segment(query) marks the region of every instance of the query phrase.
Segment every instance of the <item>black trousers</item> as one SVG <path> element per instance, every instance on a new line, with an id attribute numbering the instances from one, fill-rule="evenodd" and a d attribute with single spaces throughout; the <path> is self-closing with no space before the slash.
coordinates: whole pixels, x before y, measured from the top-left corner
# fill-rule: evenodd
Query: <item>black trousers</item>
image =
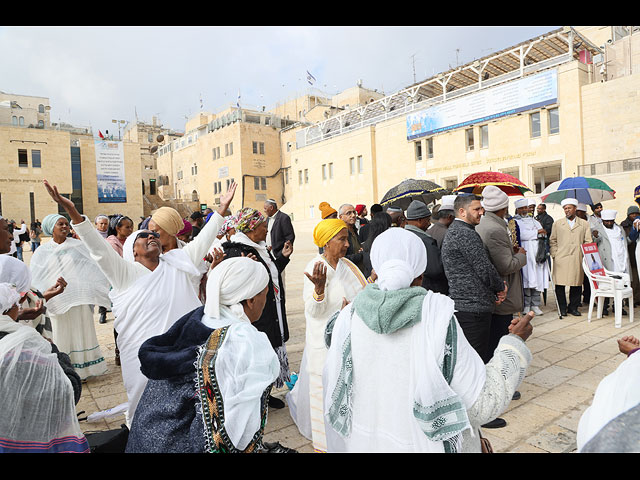
<path id="1" fill-rule="evenodd" d="M 497 347 L 500 340 L 503 336 L 509 334 L 509 326 L 513 318 L 513 314 L 503 315 L 493 314 L 492 316 L 490 333 L 489 348 L 488 354 L 489 358 L 485 363 L 492 358 L 494 352 Z"/>
<path id="2" fill-rule="evenodd" d="M 582 302 L 588 304 L 590 300 L 591 291 L 590 284 L 588 277 L 587 277 L 585 273 L 583 283 Z"/>
<path id="3" fill-rule="evenodd" d="M 570 286 L 569 299 L 569 304 L 567 307 L 567 301 L 566 297 L 565 286 L 561 285 L 555 285 L 555 292 L 559 307 L 562 315 L 566 315 L 567 312 L 577 310 L 577 309 L 581 302 L 580 302 L 582 291 L 582 286 Z"/>
<path id="4" fill-rule="evenodd" d="M 474 348 L 485 364 L 491 359 L 493 351 L 490 347 L 492 320 L 492 312 L 463 312 L 459 311 L 455 314 L 459 325 L 462 329 L 465 336 L 470 345 Z"/>

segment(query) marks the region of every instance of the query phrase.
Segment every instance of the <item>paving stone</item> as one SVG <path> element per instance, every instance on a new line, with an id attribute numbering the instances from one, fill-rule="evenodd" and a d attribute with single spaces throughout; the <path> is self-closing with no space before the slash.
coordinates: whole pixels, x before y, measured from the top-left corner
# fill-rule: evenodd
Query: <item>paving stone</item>
<path id="1" fill-rule="evenodd" d="M 527 381 L 540 386 L 548 388 L 556 387 L 564 382 L 580 373 L 578 370 L 568 368 L 555 365 L 551 365 L 550 367 L 544 368 L 532 375 L 528 376 Z"/>

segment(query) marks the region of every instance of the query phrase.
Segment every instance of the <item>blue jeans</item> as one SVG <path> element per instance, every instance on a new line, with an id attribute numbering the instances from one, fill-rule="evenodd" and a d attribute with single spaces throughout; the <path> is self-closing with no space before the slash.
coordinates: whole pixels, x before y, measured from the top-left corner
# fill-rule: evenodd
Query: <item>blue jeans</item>
<path id="1" fill-rule="evenodd" d="M 31 251 L 34 252 L 40 246 L 40 242 L 31 242 Z"/>

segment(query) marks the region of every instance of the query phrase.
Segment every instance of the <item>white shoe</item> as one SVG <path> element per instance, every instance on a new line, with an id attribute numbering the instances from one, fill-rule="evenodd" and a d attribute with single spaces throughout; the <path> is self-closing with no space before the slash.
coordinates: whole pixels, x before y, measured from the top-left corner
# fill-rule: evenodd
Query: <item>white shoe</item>
<path id="1" fill-rule="evenodd" d="M 537 316 L 543 315 L 543 311 L 538 307 L 536 306 L 532 306 L 531 309 L 535 314 Z"/>

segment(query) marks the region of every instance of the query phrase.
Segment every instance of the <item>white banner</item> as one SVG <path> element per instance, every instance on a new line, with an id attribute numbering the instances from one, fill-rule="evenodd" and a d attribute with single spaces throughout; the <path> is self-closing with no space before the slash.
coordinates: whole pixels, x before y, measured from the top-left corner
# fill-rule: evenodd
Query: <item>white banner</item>
<path id="1" fill-rule="evenodd" d="M 98 199 L 100 203 L 126 203 L 126 189 L 124 159 L 123 143 L 117 141 L 95 140 L 95 147 Z"/>

